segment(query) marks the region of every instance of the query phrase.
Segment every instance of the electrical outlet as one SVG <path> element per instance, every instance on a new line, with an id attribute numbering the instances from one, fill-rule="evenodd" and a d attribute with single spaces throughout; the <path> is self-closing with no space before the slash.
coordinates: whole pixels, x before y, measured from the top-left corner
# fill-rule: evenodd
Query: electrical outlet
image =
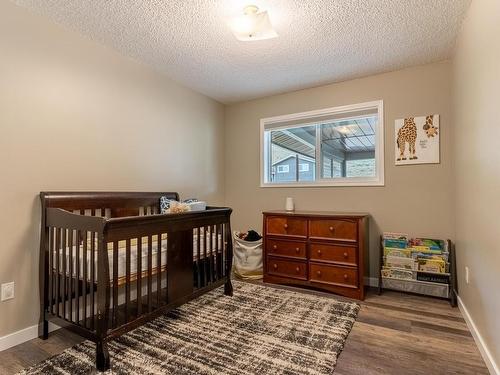
<path id="1" fill-rule="evenodd" d="M 8 282 L 10 283 L 5 283 L 1 285 L 1 301 L 4 301 L 9 300 L 14 298 L 14 286 L 15 286 L 14 282 Z"/>
<path id="2" fill-rule="evenodd" d="M 466 284 L 469 284 L 469 267 L 466 266 L 465 269 L 465 280 Z"/>

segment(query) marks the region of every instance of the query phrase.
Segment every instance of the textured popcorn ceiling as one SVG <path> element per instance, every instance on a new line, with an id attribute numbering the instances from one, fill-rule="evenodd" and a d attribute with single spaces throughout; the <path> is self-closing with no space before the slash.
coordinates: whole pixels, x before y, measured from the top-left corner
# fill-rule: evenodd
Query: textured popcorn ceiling
<path id="1" fill-rule="evenodd" d="M 234 102 L 309 87 L 440 60 L 450 57 L 454 41 L 471 0 L 248 0 L 12 0 L 17 4 L 29 8 L 89 37 L 113 48 L 162 72 L 174 80 L 225 103 Z M 240 13 L 246 4 L 255 4 L 268 12 L 280 38 L 265 41 L 241 42 L 236 40 L 226 25 L 226 18 Z"/>

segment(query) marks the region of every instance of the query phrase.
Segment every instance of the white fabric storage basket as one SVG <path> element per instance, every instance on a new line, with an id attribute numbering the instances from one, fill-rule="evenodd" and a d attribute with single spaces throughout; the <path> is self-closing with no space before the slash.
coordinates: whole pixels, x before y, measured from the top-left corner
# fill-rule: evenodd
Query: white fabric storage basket
<path id="1" fill-rule="evenodd" d="M 234 231 L 233 235 L 234 241 L 233 252 L 234 254 L 233 265 L 234 274 L 238 277 L 245 279 L 262 279 L 263 275 L 262 239 L 255 241 L 247 241 L 243 240 L 238 237 L 239 232 Z"/>
<path id="2" fill-rule="evenodd" d="M 431 282 L 427 282 L 414 280 L 408 280 L 389 278 L 382 278 L 382 287 L 386 289 L 398 290 L 399 291 L 415 293 L 444 298 L 449 298 L 449 284 L 440 284 Z"/>

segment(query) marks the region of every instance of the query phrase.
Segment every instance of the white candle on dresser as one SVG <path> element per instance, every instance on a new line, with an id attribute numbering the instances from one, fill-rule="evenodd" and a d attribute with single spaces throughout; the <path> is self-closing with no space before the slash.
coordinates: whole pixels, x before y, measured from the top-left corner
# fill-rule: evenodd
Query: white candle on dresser
<path id="1" fill-rule="evenodd" d="M 294 202 L 292 197 L 287 197 L 285 207 L 286 211 L 294 211 Z"/>

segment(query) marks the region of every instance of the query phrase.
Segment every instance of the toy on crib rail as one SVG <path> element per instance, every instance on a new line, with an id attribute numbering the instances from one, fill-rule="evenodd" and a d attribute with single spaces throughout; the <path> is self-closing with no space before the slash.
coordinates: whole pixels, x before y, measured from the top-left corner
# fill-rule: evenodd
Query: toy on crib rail
<path id="1" fill-rule="evenodd" d="M 174 201 L 171 201 L 170 204 L 169 213 L 180 213 L 187 212 L 191 210 L 190 206 L 186 203 Z"/>
<path id="2" fill-rule="evenodd" d="M 185 200 L 180 202 L 169 198 L 163 195 L 160 199 L 160 211 L 162 214 L 171 213 L 180 213 L 190 211 L 205 211 L 207 206 L 206 202 L 198 200 L 193 198 Z"/>

